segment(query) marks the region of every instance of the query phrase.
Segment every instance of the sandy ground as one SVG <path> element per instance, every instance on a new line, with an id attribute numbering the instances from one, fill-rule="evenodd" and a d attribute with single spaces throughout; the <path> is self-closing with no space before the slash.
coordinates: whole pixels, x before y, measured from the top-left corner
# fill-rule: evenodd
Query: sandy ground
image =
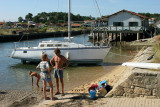
<path id="1" fill-rule="evenodd" d="M 63 97 L 60 95 L 55 96 L 56 101 L 49 101 L 51 100 L 44 101 L 43 99 L 43 95 L 42 91 L 36 91 L 20 90 L 11 90 L 3 91 L 5 90 L 0 90 L 0 103 L 1 107 L 27 107 L 39 105 L 40 107 L 42 101 L 45 104 L 43 105 L 47 105 L 47 103 L 51 103 L 51 105 L 54 105 L 50 102 L 55 102 L 55 105 L 58 106 L 62 106 L 62 102 L 66 106 L 65 102 L 67 102 L 68 105 L 76 105 L 89 104 L 93 102 L 93 100 L 91 100 L 88 93 L 88 89 L 91 85 L 92 84 L 97 84 L 102 80 L 107 80 L 108 84 L 112 86 L 117 80 L 121 74 L 125 71 L 126 67 L 120 66 L 119 66 L 114 69 L 114 70 L 99 78 L 95 80 L 94 81 L 87 84 L 82 85 L 70 91 L 66 92 L 65 91 L 66 95 Z M 80 99 L 88 99 L 81 102 Z M 47 92 L 48 96 L 49 97 L 50 97 L 49 92 Z M 76 102 L 79 101 L 83 104 L 81 104 Z M 60 105 L 59 103 L 60 101 Z M 78 99 L 80 100 L 77 100 Z M 71 100 L 73 101 L 70 101 Z M 39 104 L 40 102 L 40 105 Z"/>

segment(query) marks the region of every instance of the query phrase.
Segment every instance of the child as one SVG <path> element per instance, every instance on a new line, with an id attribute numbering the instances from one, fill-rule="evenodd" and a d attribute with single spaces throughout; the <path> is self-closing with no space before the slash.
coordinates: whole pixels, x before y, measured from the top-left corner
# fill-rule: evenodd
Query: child
<path id="1" fill-rule="evenodd" d="M 36 84 L 39 89 L 39 84 L 38 84 L 41 77 L 40 76 L 37 72 L 35 72 L 29 71 L 29 75 L 31 76 L 32 80 L 32 87 L 33 85 L 33 76 L 37 77 L 37 79 Z"/>
<path id="2" fill-rule="evenodd" d="M 50 74 L 51 69 L 48 62 L 46 61 L 48 61 L 48 57 L 47 54 L 42 54 L 41 60 L 42 60 L 38 65 L 36 68 L 41 70 L 41 73 L 40 74 L 43 81 L 43 91 L 45 101 L 47 97 L 46 96 L 46 82 L 48 82 L 50 87 L 50 90 L 51 100 L 54 100 L 53 95 L 53 87 L 52 80 Z"/>

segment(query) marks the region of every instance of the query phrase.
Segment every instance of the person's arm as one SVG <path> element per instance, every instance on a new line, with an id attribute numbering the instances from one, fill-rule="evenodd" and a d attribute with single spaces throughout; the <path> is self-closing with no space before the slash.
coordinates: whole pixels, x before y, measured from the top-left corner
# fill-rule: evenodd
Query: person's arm
<path id="1" fill-rule="evenodd" d="M 56 66 L 53 65 L 54 57 L 52 57 L 50 61 L 51 66 L 54 68 Z"/>
<path id="2" fill-rule="evenodd" d="M 49 76 L 51 76 L 50 73 L 51 73 L 51 69 L 48 62 L 46 64 L 46 68 L 47 66 Z"/>
<path id="3" fill-rule="evenodd" d="M 31 73 L 32 85 L 33 87 L 33 75 Z"/>
<path id="4" fill-rule="evenodd" d="M 40 63 L 39 63 L 36 68 L 36 69 L 40 70 Z"/>
<path id="5" fill-rule="evenodd" d="M 66 63 L 64 70 L 65 69 L 69 66 L 69 62 L 64 56 L 63 60 L 64 58 L 64 62 Z"/>
<path id="6" fill-rule="evenodd" d="M 48 72 L 51 77 L 51 69 L 52 68 L 48 67 Z"/>

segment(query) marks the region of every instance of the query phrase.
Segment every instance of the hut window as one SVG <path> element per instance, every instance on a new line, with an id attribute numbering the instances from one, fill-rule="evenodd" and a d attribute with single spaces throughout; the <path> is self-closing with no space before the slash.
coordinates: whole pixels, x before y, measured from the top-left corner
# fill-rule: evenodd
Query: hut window
<path id="1" fill-rule="evenodd" d="M 129 22 L 129 26 L 138 26 L 138 22 Z"/>
<path id="2" fill-rule="evenodd" d="M 113 22 L 113 26 L 123 26 L 123 22 Z"/>

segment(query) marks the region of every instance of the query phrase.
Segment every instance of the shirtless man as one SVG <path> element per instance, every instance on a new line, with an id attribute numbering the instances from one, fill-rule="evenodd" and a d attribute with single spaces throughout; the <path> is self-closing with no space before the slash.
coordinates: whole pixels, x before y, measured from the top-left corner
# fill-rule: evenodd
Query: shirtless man
<path id="1" fill-rule="evenodd" d="M 34 75 L 37 79 L 36 84 L 38 88 L 39 86 L 39 84 L 38 84 L 41 77 L 40 74 L 39 74 L 36 72 L 28 71 L 30 72 L 28 72 L 32 79 L 32 87 L 33 85 L 33 77 Z"/>
<path id="2" fill-rule="evenodd" d="M 54 78 L 56 78 L 56 83 L 57 91 L 55 95 L 56 95 L 60 94 L 59 89 L 59 79 L 60 79 L 62 90 L 62 96 L 64 96 L 64 89 L 63 74 L 63 70 L 67 68 L 69 64 L 68 60 L 62 55 L 61 54 L 60 50 L 57 48 L 54 50 L 54 52 L 56 55 L 52 57 L 51 61 L 50 59 L 50 64 L 51 64 L 54 70 Z M 65 67 L 63 67 L 64 61 L 66 63 Z M 53 61 L 55 61 L 55 65 L 54 66 Z"/>

